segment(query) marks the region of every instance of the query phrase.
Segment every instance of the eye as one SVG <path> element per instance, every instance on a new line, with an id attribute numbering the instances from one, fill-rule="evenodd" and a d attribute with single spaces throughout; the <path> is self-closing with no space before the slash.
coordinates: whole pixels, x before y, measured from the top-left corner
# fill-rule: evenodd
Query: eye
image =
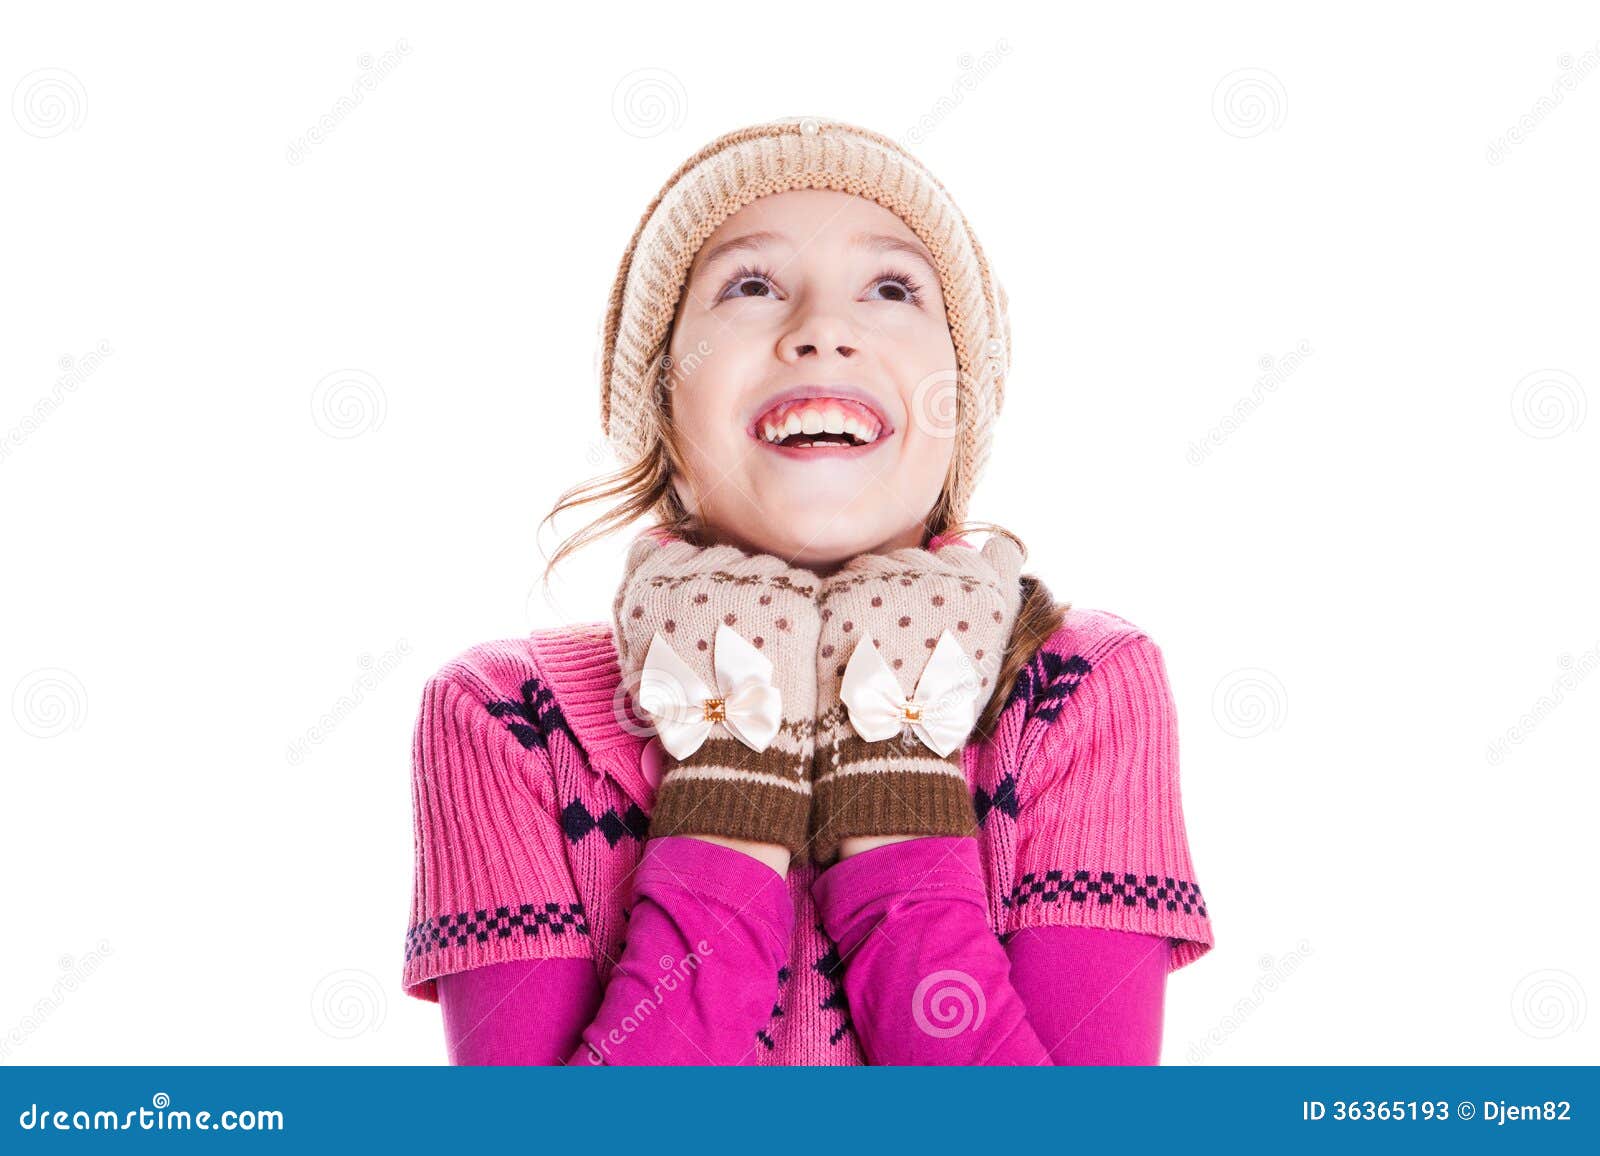
<path id="1" fill-rule="evenodd" d="M 922 304 L 922 286 L 910 275 L 886 269 L 873 281 L 874 287 L 883 286 L 887 295 L 876 299 L 907 303 L 917 307 Z"/>
<path id="2" fill-rule="evenodd" d="M 769 271 L 758 267 L 742 266 L 726 281 L 716 300 L 744 297 L 770 297 L 772 275 Z"/>

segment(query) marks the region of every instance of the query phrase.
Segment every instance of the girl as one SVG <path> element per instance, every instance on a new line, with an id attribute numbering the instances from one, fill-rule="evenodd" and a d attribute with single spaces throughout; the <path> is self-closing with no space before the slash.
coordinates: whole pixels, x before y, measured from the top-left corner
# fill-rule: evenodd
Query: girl
<path id="1" fill-rule="evenodd" d="M 408 995 L 440 1002 L 451 1062 L 566 1064 L 1156 1064 L 1166 975 L 1210 950 L 1213 933 L 1189 855 L 1179 792 L 1176 715 L 1160 648 L 1126 619 L 1057 602 L 1037 577 L 1021 574 L 1021 542 L 997 526 L 978 550 L 967 540 L 966 505 L 986 459 L 1010 363 L 1006 295 L 945 188 L 892 140 L 849 124 L 795 118 L 726 133 L 680 166 L 645 212 L 619 268 L 603 332 L 602 423 L 625 469 L 564 494 L 549 517 L 585 501 L 621 499 L 550 559 L 646 516 L 655 524 L 631 542 L 609 621 L 557 628 L 469 648 L 428 681 L 414 737 L 416 871 L 403 980 Z"/>

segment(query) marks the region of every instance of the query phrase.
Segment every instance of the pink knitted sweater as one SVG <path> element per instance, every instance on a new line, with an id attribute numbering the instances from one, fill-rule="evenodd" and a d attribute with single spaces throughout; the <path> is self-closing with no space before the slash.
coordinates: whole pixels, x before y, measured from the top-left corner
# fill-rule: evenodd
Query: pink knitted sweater
<path id="1" fill-rule="evenodd" d="M 437 977 L 493 963 L 556 958 L 588 960 L 604 986 L 620 956 L 660 765 L 659 744 L 622 728 L 621 679 L 608 623 L 537 630 L 531 637 L 479 644 L 446 664 L 426 685 L 415 734 L 413 788 L 416 865 L 402 981 L 408 995 L 437 1001 Z M 964 763 L 980 824 L 975 843 L 987 893 L 987 926 L 1002 944 L 1031 927 L 1066 925 L 1167 936 L 1174 971 L 1204 954 L 1213 944 L 1211 925 L 1190 858 L 1179 791 L 1177 719 L 1161 651 L 1138 627 L 1109 612 L 1074 608 L 1020 676 L 992 737 L 965 747 Z M 765 1064 L 860 1064 L 867 1062 L 845 998 L 845 970 L 813 902 L 816 867 L 797 861 L 784 881 L 796 916 L 771 1019 L 756 1032 L 755 1062 Z"/>

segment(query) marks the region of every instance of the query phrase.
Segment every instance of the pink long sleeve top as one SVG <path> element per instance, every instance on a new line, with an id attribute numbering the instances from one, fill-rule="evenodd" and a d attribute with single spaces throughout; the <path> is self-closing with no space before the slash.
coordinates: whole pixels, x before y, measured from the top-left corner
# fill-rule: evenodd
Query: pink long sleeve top
<path id="1" fill-rule="evenodd" d="M 408 995 L 441 1003 L 456 1062 L 845 1064 L 946 1063 L 1156 1063 L 1164 978 L 1212 949 L 1212 925 L 1190 855 L 1179 790 L 1177 716 L 1160 648 L 1139 628 L 1112 613 L 1074 607 L 1021 673 L 993 732 L 962 750 L 978 826 L 972 837 L 921 839 L 886 845 L 823 869 L 799 860 L 784 877 L 738 851 L 686 837 L 649 839 L 649 820 L 660 770 L 659 744 L 632 726 L 608 623 L 567 626 L 472 647 L 444 665 L 424 687 L 411 762 L 416 859 L 402 983 Z"/>
<path id="2" fill-rule="evenodd" d="M 886 845 L 840 862 L 814 882 L 818 908 L 843 957 L 845 991 L 870 1063 L 878 1064 L 1156 1064 L 1159 1058 L 1168 944 L 1163 937 L 1082 927 L 1053 926 L 1027 929 L 1003 948 L 985 925 L 975 839 L 935 837 Z M 772 869 L 741 852 L 690 837 L 667 837 L 647 844 L 625 952 L 603 993 L 594 969 L 568 959 L 490 965 L 451 975 L 440 986 L 449 1058 L 455 1064 L 750 1064 L 756 1060 L 755 1031 L 767 1020 L 794 914 L 785 887 Z M 665 975 L 682 982 L 662 990 Z"/>

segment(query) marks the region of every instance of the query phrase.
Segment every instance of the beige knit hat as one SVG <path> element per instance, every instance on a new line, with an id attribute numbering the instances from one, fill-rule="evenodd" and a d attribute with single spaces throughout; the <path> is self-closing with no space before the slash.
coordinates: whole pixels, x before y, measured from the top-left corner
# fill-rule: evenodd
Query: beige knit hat
<path id="1" fill-rule="evenodd" d="M 666 338 L 693 259 L 706 239 L 734 212 L 759 197 L 793 189 L 834 189 L 864 196 L 895 212 L 929 249 L 938 270 L 957 362 L 955 448 L 949 499 L 953 520 L 963 520 L 973 488 L 989 456 L 993 423 L 1001 407 L 1011 348 L 1006 292 L 992 274 L 978 240 L 944 187 L 898 143 L 868 129 L 812 117 L 793 117 L 728 132 L 689 158 L 668 180 L 647 209 L 621 261 L 605 317 L 600 365 L 603 430 L 622 463 L 632 465 L 653 451 L 660 436 L 661 381 L 670 372 Z"/>

